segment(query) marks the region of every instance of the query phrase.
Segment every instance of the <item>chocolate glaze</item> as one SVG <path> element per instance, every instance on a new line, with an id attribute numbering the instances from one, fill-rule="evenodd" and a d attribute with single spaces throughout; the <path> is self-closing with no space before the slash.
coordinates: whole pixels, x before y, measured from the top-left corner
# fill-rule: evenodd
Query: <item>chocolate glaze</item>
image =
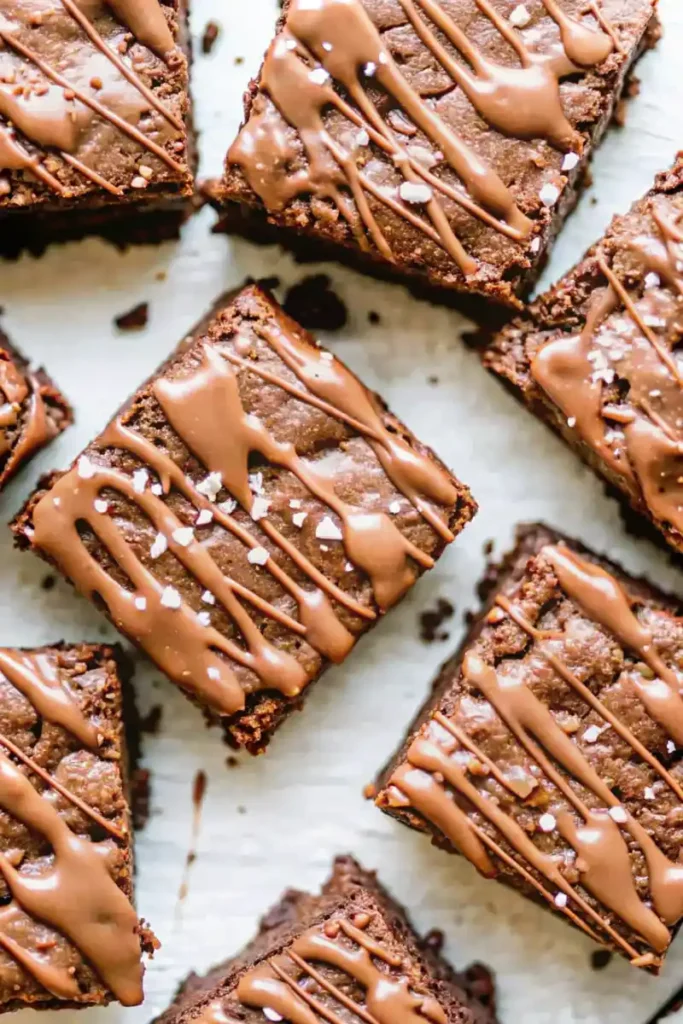
<path id="1" fill-rule="evenodd" d="M 18 359 L 13 359 L 11 354 L 0 346 L 0 439 L 0 456 L 3 460 L 0 475 L 3 482 L 13 475 L 21 464 L 59 432 L 59 425 L 48 417 L 42 386 L 36 375 L 27 369 L 22 369 Z"/>
<path id="2" fill-rule="evenodd" d="M 420 728 L 377 799 L 380 805 L 418 811 L 487 877 L 496 876 L 500 862 L 523 878 L 547 902 L 601 942 L 605 936 L 639 966 L 656 967 L 683 915 L 683 867 L 659 846 L 641 820 L 621 802 L 558 716 L 512 662 L 497 669 L 472 649 L 465 649 L 461 671 L 467 694 L 479 694 L 484 703 L 462 694 L 446 715 L 437 709 Z M 679 776 L 669 771 L 613 712 L 620 700 L 639 699 L 645 712 L 679 745 L 683 737 L 683 717 L 678 670 L 666 663 L 651 629 L 637 612 L 638 603 L 610 572 L 561 543 L 543 547 L 536 556 L 539 566 L 552 569 L 561 593 L 644 667 L 622 672 L 605 702 L 582 676 L 579 658 L 573 666 L 572 633 L 538 628 L 525 615 L 523 589 L 512 599 L 499 592 L 489 621 L 503 624 L 507 617 L 525 632 L 533 644 L 533 656 L 542 659 L 603 721 L 603 730 L 611 727 L 672 793 L 676 803 L 683 802 Z M 492 715 L 511 734 L 532 767 L 517 768 L 491 757 L 477 740 L 477 722 L 489 721 Z M 509 804 L 530 802 L 546 809 L 547 826 L 573 851 L 571 873 L 566 870 L 569 861 L 559 848 L 550 857 L 532 836 L 544 831 L 543 818 L 534 826 L 523 824 Z M 649 883 L 645 897 L 631 857 L 634 845 L 640 849 Z M 488 774 L 507 795 L 501 800 L 477 786 L 476 778 Z M 535 800 L 540 776 L 550 785 L 548 804 Z M 651 950 L 645 953 L 624 935 L 622 924 Z M 589 892 L 597 902 L 587 902 L 581 890 Z M 602 729 L 593 725 L 596 740 Z"/>

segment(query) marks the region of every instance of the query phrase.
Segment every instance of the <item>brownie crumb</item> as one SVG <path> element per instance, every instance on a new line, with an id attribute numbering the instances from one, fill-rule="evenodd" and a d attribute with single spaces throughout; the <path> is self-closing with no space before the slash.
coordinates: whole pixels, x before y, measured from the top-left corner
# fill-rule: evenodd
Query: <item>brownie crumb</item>
<path id="1" fill-rule="evenodd" d="M 373 783 L 368 783 L 363 789 L 363 795 L 364 799 L 369 800 L 374 800 L 377 794 L 377 786 Z"/>
<path id="2" fill-rule="evenodd" d="M 244 61 L 244 57 L 242 56 L 238 56 L 234 58 L 234 63 L 237 67 L 238 66 L 245 62 Z"/>
<path id="3" fill-rule="evenodd" d="M 496 1006 L 496 993 L 493 973 L 483 964 L 476 962 L 469 966 L 465 973 L 465 977 L 468 994 L 495 1013 Z"/>
<path id="4" fill-rule="evenodd" d="M 428 376 L 427 381 L 429 385 L 434 386 L 438 385 L 439 381 L 439 377 L 436 375 L 432 375 Z"/>
<path id="5" fill-rule="evenodd" d="M 237 811 L 238 813 L 243 815 L 247 813 L 247 809 L 246 807 L 242 805 L 238 805 L 237 807 Z"/>
<path id="6" fill-rule="evenodd" d="M 610 950 L 604 949 L 599 949 L 592 952 L 591 957 L 591 965 L 592 969 L 597 971 L 605 969 L 613 958 L 613 954 Z"/>
<path id="7" fill-rule="evenodd" d="M 434 928 L 427 932 L 424 938 L 424 946 L 428 949 L 436 956 L 440 956 L 442 952 L 445 940 L 444 932 L 440 929 Z"/>
<path id="8" fill-rule="evenodd" d="M 56 577 L 51 574 L 47 574 L 43 579 L 41 583 L 41 588 L 46 591 L 51 591 L 55 587 L 56 583 Z"/>
<path id="9" fill-rule="evenodd" d="M 227 767 L 231 768 L 235 768 L 239 766 L 239 760 L 235 755 L 231 755 L 226 758 L 226 763 Z"/>
<path id="10" fill-rule="evenodd" d="M 455 610 L 453 604 L 445 598 L 438 598 L 435 608 L 426 610 L 420 614 L 420 638 L 423 642 L 428 643 L 447 640 L 449 636 L 448 631 L 441 629 L 444 622 L 452 617 Z"/>
<path id="11" fill-rule="evenodd" d="M 305 277 L 299 282 L 288 289 L 283 305 L 286 312 L 304 327 L 310 330 L 322 330 L 333 331 L 341 329 L 347 323 L 348 315 L 346 306 L 331 287 L 331 280 L 327 274 L 313 274 Z"/>
<path id="12" fill-rule="evenodd" d="M 209 21 L 204 30 L 201 43 L 202 52 L 205 56 L 211 53 L 220 33 L 220 26 L 214 21 Z"/>
<path id="13" fill-rule="evenodd" d="M 494 549 L 495 541 L 492 539 L 488 539 L 485 543 L 483 547 L 483 552 L 486 557 L 490 557 Z"/>
<path id="14" fill-rule="evenodd" d="M 137 767 L 132 773 L 130 782 L 131 790 L 131 810 L 134 830 L 138 831 L 143 829 L 149 820 L 150 812 L 150 794 L 151 790 L 149 770 Z"/>
<path id="15" fill-rule="evenodd" d="M 143 733 L 151 735 L 157 735 L 159 731 L 161 723 L 163 711 L 162 706 L 157 704 L 151 707 L 148 713 L 140 718 L 140 729 Z"/>
<path id="16" fill-rule="evenodd" d="M 149 317 L 149 304 L 146 302 L 141 302 L 128 311 L 115 318 L 116 328 L 122 331 L 135 330 L 143 329 L 147 324 Z"/>
<path id="17" fill-rule="evenodd" d="M 281 279 L 276 275 L 271 275 L 256 279 L 248 278 L 246 284 L 254 284 L 263 290 L 269 292 L 273 292 L 281 286 Z"/>
<path id="18" fill-rule="evenodd" d="M 374 310 L 370 310 L 367 315 L 369 323 L 375 325 L 379 324 L 381 321 L 380 314 Z"/>

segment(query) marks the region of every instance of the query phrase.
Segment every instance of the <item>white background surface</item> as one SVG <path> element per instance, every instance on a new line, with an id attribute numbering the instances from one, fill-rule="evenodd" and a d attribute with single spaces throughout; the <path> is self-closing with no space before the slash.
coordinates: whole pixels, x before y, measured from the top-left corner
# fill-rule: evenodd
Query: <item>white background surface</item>
<path id="1" fill-rule="evenodd" d="M 515 522 L 541 518 L 683 595 L 683 580 L 654 549 L 625 535 L 616 506 L 568 451 L 488 377 L 457 337 L 468 325 L 455 313 L 414 301 L 398 286 L 383 285 L 333 266 L 325 268 L 351 309 L 348 327 L 330 339 L 331 347 L 425 439 L 472 489 L 481 506 L 477 518 L 402 606 L 365 639 L 343 668 L 331 670 L 310 695 L 305 710 L 283 727 L 264 758 L 240 757 L 238 768 L 228 768 L 219 732 L 205 730 L 202 717 L 158 673 L 142 662 L 135 677 L 142 707 L 163 703 L 162 730 L 145 742 L 145 762 L 153 774 L 152 820 L 138 838 L 138 907 L 164 944 L 147 973 L 145 1006 L 81 1011 L 77 1024 L 135 1024 L 149 1020 L 165 1006 L 189 968 L 203 969 L 233 953 L 252 935 L 258 918 L 286 886 L 318 887 L 335 852 L 353 851 L 407 905 L 420 929 L 441 926 L 448 936 L 447 953 L 459 965 L 481 958 L 497 972 L 502 1024 L 641 1024 L 683 981 L 683 937 L 675 944 L 663 976 L 657 980 L 616 959 L 600 973 L 590 970 L 591 941 L 504 888 L 480 879 L 468 862 L 442 853 L 362 800 L 361 790 L 392 750 L 424 694 L 434 670 L 455 646 L 485 563 L 483 543 L 494 537 L 498 554 L 509 544 Z M 264 249 L 208 234 L 214 216 L 207 209 L 187 227 L 181 243 L 120 253 L 96 240 L 53 249 L 42 259 L 2 265 L 0 301 L 7 311 L 2 324 L 20 348 L 48 368 L 75 404 L 77 424 L 31 464 L 0 498 L 0 523 L 10 520 L 42 470 L 67 463 L 220 294 L 249 276 L 279 275 L 286 284 L 308 273 L 275 248 Z M 641 65 L 642 91 L 630 104 L 626 129 L 612 132 L 594 162 L 594 184 L 562 234 L 544 281 L 548 284 L 574 263 L 615 212 L 627 208 L 683 145 L 683 5 L 680 0 L 660 0 L 666 37 Z M 194 94 L 201 135 L 202 175 L 216 174 L 240 120 L 242 91 L 269 41 L 275 14 L 275 0 L 194 0 L 193 35 L 198 40 L 209 17 L 221 23 L 222 34 L 210 57 L 196 52 Z M 0 530 L 0 645 L 114 637 L 98 614 L 61 582 L 49 593 L 39 588 L 46 571 L 36 558 L 14 552 L 6 529 Z M 190 839 L 192 778 L 201 767 L 210 779 L 188 896 L 181 905 L 177 898 Z M 443 594 L 457 605 L 449 642 L 425 647 L 418 638 L 418 614 Z M 117 334 L 113 317 L 148 299 L 152 316 L 145 332 Z M 367 311 L 379 311 L 381 325 L 369 325 Z M 16 1024 L 38 1018 L 24 1010 Z"/>

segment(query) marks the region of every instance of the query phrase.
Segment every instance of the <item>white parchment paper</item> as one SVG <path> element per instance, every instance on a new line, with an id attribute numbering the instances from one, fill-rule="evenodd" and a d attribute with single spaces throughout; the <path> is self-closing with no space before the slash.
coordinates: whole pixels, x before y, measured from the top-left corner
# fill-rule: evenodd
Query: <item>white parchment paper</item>
<path id="1" fill-rule="evenodd" d="M 469 483 L 481 507 L 476 519 L 403 605 L 362 642 L 344 667 L 331 670 L 310 696 L 305 709 L 283 728 L 264 759 L 240 756 L 238 767 L 226 767 L 228 751 L 191 706 L 145 662 L 135 675 L 141 706 L 164 705 L 161 731 L 145 742 L 145 763 L 153 773 L 152 819 L 138 838 L 138 906 L 164 944 L 147 973 L 144 1006 L 81 1011 L 77 1024 L 139 1024 L 165 1007 L 183 975 L 229 957 L 253 934 L 258 918 L 286 886 L 318 887 L 335 853 L 349 851 L 377 870 L 423 930 L 438 925 L 447 935 L 447 953 L 458 965 L 481 958 L 496 970 L 503 1024 L 641 1024 L 683 981 L 683 939 L 674 945 L 664 975 L 657 980 L 616 959 L 601 973 L 590 969 L 591 941 L 502 887 L 482 880 L 468 863 L 437 850 L 363 801 L 361 790 L 396 745 L 438 665 L 457 644 L 465 611 L 476 606 L 475 585 L 485 566 L 484 543 L 493 538 L 498 554 L 509 544 L 515 522 L 543 519 L 683 595 L 683 579 L 652 546 L 626 536 L 615 504 L 605 497 L 601 486 L 552 435 L 503 392 L 458 340 L 467 323 L 453 312 L 417 302 L 398 286 L 384 285 L 329 265 L 336 289 L 350 308 L 347 328 L 326 340 Z M 128 393 L 161 361 L 221 292 L 252 276 L 278 275 L 285 285 L 308 273 L 276 248 L 261 248 L 209 234 L 213 214 L 206 209 L 188 226 L 181 243 L 120 253 L 96 240 L 52 249 L 44 258 L 2 265 L 0 295 L 6 331 L 37 362 L 44 362 L 75 404 L 77 424 L 35 461 L 0 498 L 0 523 L 9 520 L 43 470 L 63 466 L 101 427 Z M 613 131 L 594 161 L 594 182 L 561 236 L 544 279 L 547 285 L 575 262 L 613 215 L 642 193 L 683 143 L 683 5 L 680 0 L 660 0 L 666 36 L 641 64 L 642 92 L 630 102 L 626 128 Z M 241 117 L 241 94 L 269 40 L 275 16 L 275 0 L 193 0 L 193 35 L 198 40 L 209 17 L 219 22 L 222 33 L 210 57 L 196 52 L 194 87 L 204 175 L 216 174 Z M 0 530 L 0 645 L 114 637 L 100 616 L 61 582 L 49 592 L 39 586 L 47 571 L 36 558 L 13 551 L 7 530 Z M 208 773 L 208 789 L 187 899 L 177 899 L 190 839 L 192 779 L 199 768 Z M 418 639 L 418 615 L 441 595 L 457 605 L 449 642 L 427 646 Z M 143 299 L 150 302 L 151 320 L 144 332 L 117 334 L 112 319 Z M 369 310 L 380 313 L 380 325 L 368 324 Z M 38 1018 L 23 1010 L 16 1024 Z"/>

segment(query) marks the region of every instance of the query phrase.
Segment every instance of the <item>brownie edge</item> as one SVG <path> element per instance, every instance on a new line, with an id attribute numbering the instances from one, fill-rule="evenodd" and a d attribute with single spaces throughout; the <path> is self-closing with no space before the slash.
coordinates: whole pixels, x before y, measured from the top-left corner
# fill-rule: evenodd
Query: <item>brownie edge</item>
<path id="1" fill-rule="evenodd" d="M 683 849 L 683 830 L 680 824 L 683 795 L 683 705 L 676 681 L 683 653 L 683 621 L 680 602 L 568 538 L 539 524 L 520 528 L 516 548 L 485 575 L 481 591 L 488 600 L 456 655 L 443 667 L 399 750 L 378 777 L 376 802 L 382 810 L 411 827 L 430 834 L 436 846 L 467 856 L 481 873 L 513 887 L 638 966 L 658 973 L 683 915 L 683 884 L 674 881 Z"/>
<path id="2" fill-rule="evenodd" d="M 240 954 L 201 977 L 193 974 L 185 981 L 171 1006 L 156 1020 L 155 1024 L 213 1024 L 230 1019 L 246 1024 L 262 1024 L 264 1015 L 273 1020 L 342 1021 L 353 1024 L 370 1018 L 380 1024 L 495 1024 L 495 995 L 491 984 L 486 1005 L 469 991 L 478 972 L 460 976 L 416 935 L 405 913 L 379 883 L 374 874 L 363 870 L 352 857 L 337 857 L 332 875 L 318 896 L 289 889 L 263 919 L 258 934 Z"/>

